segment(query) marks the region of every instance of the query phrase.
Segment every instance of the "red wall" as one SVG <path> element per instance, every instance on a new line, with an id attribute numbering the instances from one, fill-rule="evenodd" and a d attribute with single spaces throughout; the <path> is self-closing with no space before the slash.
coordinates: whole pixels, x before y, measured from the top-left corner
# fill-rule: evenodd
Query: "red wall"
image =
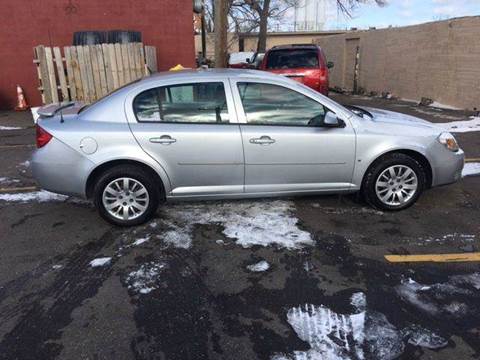
<path id="1" fill-rule="evenodd" d="M 74 31 L 99 30 L 133 30 L 142 32 L 142 39 L 145 44 L 156 46 L 159 70 L 164 70 L 179 63 L 188 67 L 194 66 L 194 48 L 192 0 L 14 0 L 0 0 L 0 109 L 14 108 L 16 100 L 16 83 L 23 87 L 29 106 L 40 106 L 41 98 L 37 89 L 39 85 L 33 58 L 33 47 L 38 45 L 53 46 L 72 45 Z"/>

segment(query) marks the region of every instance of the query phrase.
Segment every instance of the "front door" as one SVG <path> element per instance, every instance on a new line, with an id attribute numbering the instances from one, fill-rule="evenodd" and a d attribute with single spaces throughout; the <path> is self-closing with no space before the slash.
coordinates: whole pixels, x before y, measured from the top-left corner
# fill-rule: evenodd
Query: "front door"
<path id="1" fill-rule="evenodd" d="M 233 90 L 238 92 L 236 97 L 242 104 L 244 119 L 241 128 L 245 157 L 245 189 L 246 193 L 263 192 L 311 192 L 347 189 L 351 187 L 355 153 L 355 133 L 350 124 L 346 122 L 344 127 L 330 128 L 322 126 L 325 113 L 330 110 L 319 102 L 301 93 L 289 88 L 268 83 L 252 82 L 233 82 Z"/>
<path id="2" fill-rule="evenodd" d="M 239 193 L 243 192 L 244 171 L 243 152 L 240 131 L 234 115 L 231 110 L 233 106 L 230 89 L 224 81 L 195 81 L 195 83 L 184 83 L 152 88 L 140 92 L 133 100 L 132 104 L 135 121 L 130 121 L 130 126 L 135 137 L 143 149 L 163 166 L 170 180 L 172 188 L 171 196 L 209 195 Z"/>

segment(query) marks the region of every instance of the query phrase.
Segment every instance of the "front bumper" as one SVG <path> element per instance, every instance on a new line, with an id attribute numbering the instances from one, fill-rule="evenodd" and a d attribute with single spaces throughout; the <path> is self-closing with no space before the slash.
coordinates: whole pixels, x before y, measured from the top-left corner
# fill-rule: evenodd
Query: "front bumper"
<path id="1" fill-rule="evenodd" d="M 449 184 L 457 181 L 461 179 L 465 156 L 464 152 L 460 149 L 459 151 L 455 152 L 450 152 L 450 150 L 448 154 L 443 153 L 441 159 L 437 159 L 436 164 L 433 168 L 432 186 L 437 186 Z"/>
<path id="2" fill-rule="evenodd" d="M 35 179 L 42 188 L 56 193 L 85 197 L 87 178 L 95 164 L 81 154 L 53 137 L 48 144 L 34 152 L 31 161 L 31 167 L 32 173 Z"/>

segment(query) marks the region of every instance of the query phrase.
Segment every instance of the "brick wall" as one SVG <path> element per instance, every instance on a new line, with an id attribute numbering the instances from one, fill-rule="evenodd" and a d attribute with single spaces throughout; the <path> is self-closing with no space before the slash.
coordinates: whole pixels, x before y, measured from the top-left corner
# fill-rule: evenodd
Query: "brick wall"
<path id="1" fill-rule="evenodd" d="M 480 17 L 467 17 L 406 27 L 374 30 L 349 32 L 345 34 L 319 38 L 314 41 L 323 48 L 328 59 L 335 62 L 335 67 L 330 70 L 330 85 L 352 90 L 353 78 L 352 51 L 348 48 L 351 41 L 357 39 L 360 52 L 358 86 L 368 92 L 375 91 L 379 93 L 387 91 L 400 98 L 416 100 L 426 97 L 443 104 L 469 109 L 480 108 Z"/>
<path id="2" fill-rule="evenodd" d="M 3 1 L 0 13 L 0 108 L 5 109 L 15 107 L 16 95 L 16 83 L 24 88 L 27 99 L 32 106 L 40 104 L 40 96 L 37 89 L 38 83 L 35 67 L 33 63 L 33 47 L 40 44 L 48 46 L 63 46 L 72 44 L 74 31 L 103 30 L 132 30 L 141 31 L 144 44 L 156 46 L 159 69 L 164 70 L 178 63 L 187 66 L 194 66 L 194 46 L 192 0 L 144 0 L 140 1 L 124 0 L 30 0 L 28 1 Z"/>

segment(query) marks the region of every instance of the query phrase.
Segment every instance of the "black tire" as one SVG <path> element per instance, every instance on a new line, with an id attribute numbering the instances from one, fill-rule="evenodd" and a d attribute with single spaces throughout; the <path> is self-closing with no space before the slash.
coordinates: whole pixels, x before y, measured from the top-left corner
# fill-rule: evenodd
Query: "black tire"
<path id="1" fill-rule="evenodd" d="M 138 166 L 132 165 L 118 165 L 107 170 L 98 178 L 95 184 L 93 193 L 94 203 L 99 213 L 104 219 L 112 224 L 126 227 L 140 225 L 152 218 L 158 207 L 159 203 L 162 198 L 162 188 L 160 184 L 158 184 L 149 172 Z M 123 177 L 127 177 L 135 180 L 145 187 L 147 191 L 149 200 L 146 210 L 139 216 L 135 218 L 126 220 L 117 218 L 110 214 L 105 207 L 102 199 L 105 188 L 113 181 Z"/>
<path id="2" fill-rule="evenodd" d="M 386 155 L 375 161 L 365 174 L 361 190 L 366 202 L 375 208 L 388 211 L 398 211 L 408 208 L 416 202 L 426 186 L 427 178 L 425 170 L 419 162 L 410 156 L 400 153 L 392 153 Z M 377 194 L 375 188 L 378 177 L 382 174 L 383 171 L 394 165 L 404 165 L 413 170 L 417 178 L 417 190 L 409 200 L 402 204 L 398 205 L 390 205 L 383 202 L 382 201 Z"/>

